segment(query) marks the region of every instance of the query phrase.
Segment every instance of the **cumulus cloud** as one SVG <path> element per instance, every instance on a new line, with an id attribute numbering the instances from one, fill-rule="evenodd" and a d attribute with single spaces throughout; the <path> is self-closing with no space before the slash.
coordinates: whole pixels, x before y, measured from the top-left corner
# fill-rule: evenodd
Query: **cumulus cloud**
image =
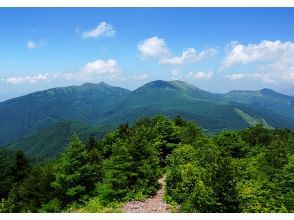
<path id="1" fill-rule="evenodd" d="M 82 33 L 82 37 L 85 38 L 94 38 L 106 36 L 104 37 L 110 37 L 114 36 L 117 32 L 114 29 L 112 25 L 105 22 L 101 22 L 93 29 Z"/>
<path id="2" fill-rule="evenodd" d="M 29 49 L 34 49 L 39 48 L 43 46 L 43 41 L 38 41 L 38 42 L 31 40 L 29 40 L 26 44 L 26 48 Z"/>
<path id="3" fill-rule="evenodd" d="M 169 51 L 167 47 L 166 46 L 164 39 L 163 39 L 156 36 L 155 37 L 151 37 L 145 40 L 137 45 L 137 48 L 139 51 L 143 60 L 149 58 L 162 58 L 168 55 L 169 53 Z"/>
<path id="4" fill-rule="evenodd" d="M 244 45 L 237 42 L 232 42 L 228 49 L 228 53 L 223 62 L 223 67 L 229 67 L 234 65 L 243 64 L 248 64 L 257 61 L 271 61 L 276 59 L 281 60 L 285 62 L 289 62 L 294 55 L 294 43 L 290 42 L 273 41 L 264 40 L 257 44 L 252 44 Z"/>
<path id="5" fill-rule="evenodd" d="M 257 44 L 252 44 L 244 45 L 240 43 L 236 42 L 231 43 L 227 50 L 227 55 L 223 61 L 221 69 L 228 68 L 232 67 L 236 65 L 246 65 L 253 64 L 259 61 L 258 69 L 254 69 L 255 75 L 258 74 L 261 76 L 254 78 L 261 80 L 266 83 L 274 83 L 280 81 L 286 81 L 294 84 L 294 43 L 290 41 L 284 42 L 278 40 L 274 41 L 264 40 Z M 246 74 L 250 75 L 251 73 Z"/>
<path id="6" fill-rule="evenodd" d="M 194 63 L 204 59 L 207 57 L 214 55 L 216 53 L 216 49 L 212 48 L 198 52 L 193 48 L 188 48 L 182 52 L 181 56 L 177 56 L 168 58 L 164 58 L 160 60 L 160 63 L 165 64 L 175 64 L 177 65 L 185 63 Z"/>
<path id="7" fill-rule="evenodd" d="M 109 59 L 105 61 L 103 60 L 98 60 L 91 62 L 87 63 L 81 70 L 81 73 L 85 74 L 100 75 L 115 75 L 119 73 L 120 72 L 120 68 L 116 60 L 112 59 Z"/>
<path id="8" fill-rule="evenodd" d="M 19 77 L 15 76 L 13 77 L 9 77 L 5 79 L 1 79 L 7 83 L 12 84 L 22 84 L 27 83 L 34 84 L 40 81 L 44 81 L 48 79 L 48 73 L 44 73 L 46 74 L 40 74 L 32 76 L 23 76 Z"/>
<path id="9" fill-rule="evenodd" d="M 166 44 L 164 39 L 163 39 L 156 36 L 146 39 L 137 45 L 137 49 L 139 50 L 141 57 L 142 61 L 148 58 L 158 59 L 160 64 L 171 64 L 178 65 L 186 63 L 195 63 L 215 54 L 217 50 L 214 48 L 212 48 L 198 52 L 193 48 L 188 48 L 182 51 L 182 54 L 179 56 L 172 56 L 169 49 Z"/>

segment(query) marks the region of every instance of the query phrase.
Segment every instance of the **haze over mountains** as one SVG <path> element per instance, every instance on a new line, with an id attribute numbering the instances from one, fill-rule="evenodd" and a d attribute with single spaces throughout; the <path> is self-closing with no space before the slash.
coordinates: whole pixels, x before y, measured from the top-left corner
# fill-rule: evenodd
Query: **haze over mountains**
<path id="1" fill-rule="evenodd" d="M 77 132 L 82 138 L 86 138 L 90 135 L 100 137 L 110 129 L 121 123 L 131 123 L 142 117 L 162 114 L 173 118 L 178 115 L 185 119 L 195 121 L 209 133 L 218 132 L 224 129 L 242 129 L 262 122 L 266 127 L 283 128 L 294 128 L 294 97 L 284 95 L 268 89 L 263 89 L 259 91 L 232 91 L 226 94 L 213 94 L 181 81 L 163 81 L 159 80 L 148 83 L 133 91 L 108 85 L 102 82 L 98 84 L 86 83 L 80 86 L 73 86 L 61 88 L 55 88 L 30 94 L 5 101 L 0 103 L 0 146 L 6 146 L 10 149 L 15 150 L 20 148 L 31 155 L 39 157 L 52 157 L 61 151 L 73 132 Z"/>

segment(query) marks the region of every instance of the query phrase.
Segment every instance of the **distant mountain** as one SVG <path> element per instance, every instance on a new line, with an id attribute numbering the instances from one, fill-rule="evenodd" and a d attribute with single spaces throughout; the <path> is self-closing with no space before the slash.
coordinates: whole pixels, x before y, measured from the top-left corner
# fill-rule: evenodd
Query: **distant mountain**
<path id="1" fill-rule="evenodd" d="M 225 97 L 232 101 L 252 105 L 258 108 L 262 108 L 276 113 L 288 118 L 294 119 L 294 97 L 281 94 L 269 89 L 266 89 L 266 88 L 259 91 L 242 91 L 238 90 L 232 91 L 226 94 L 225 93 Z"/>
<path id="2" fill-rule="evenodd" d="M 106 128 L 116 126 L 121 123 L 127 122 L 132 123 L 142 117 L 162 114 L 171 117 L 179 115 L 185 119 L 195 121 L 209 133 L 218 132 L 224 129 L 240 129 L 261 123 L 270 128 L 279 127 L 294 128 L 294 97 L 283 95 L 268 89 L 257 91 L 232 91 L 226 94 L 213 94 L 181 81 L 166 81 L 158 80 L 146 84 L 133 91 L 108 85 L 104 83 L 95 84 L 87 83 L 80 86 L 73 86 L 61 88 L 56 88 L 34 93 L 6 101 L 0 103 L 0 146 L 9 145 L 8 148 L 14 150 L 18 148 L 25 149 L 28 153 L 40 156 L 51 156 L 62 150 L 72 131 L 82 135 L 83 131 L 86 136 L 93 132 L 102 135 Z"/>
<path id="3" fill-rule="evenodd" d="M 79 121 L 92 123 L 100 117 L 102 113 L 111 109 L 114 105 L 122 100 L 130 91 L 122 88 L 110 86 L 104 83 L 94 84 L 87 83 L 80 86 L 73 86 L 61 88 L 56 88 L 38 92 L 5 101 L 0 103 L 0 145 L 4 145 L 40 129 L 61 121 Z"/>
<path id="4" fill-rule="evenodd" d="M 228 98 L 226 95 L 217 94 L 213 94 L 181 81 L 174 81 L 168 82 L 159 80 L 148 83 L 129 94 L 127 99 L 113 110 L 107 112 L 107 116 L 100 121 L 103 124 L 107 124 L 127 122 L 132 122 L 141 117 L 147 116 L 151 116 L 155 114 L 163 114 L 172 117 L 179 115 L 186 119 L 196 121 L 202 127 L 211 132 L 217 132 L 223 129 L 239 129 L 253 125 L 257 123 L 263 123 L 270 127 L 289 127 L 291 124 L 284 116 L 268 110 L 261 107 L 257 107 L 249 103 L 239 102 L 235 99 Z"/>

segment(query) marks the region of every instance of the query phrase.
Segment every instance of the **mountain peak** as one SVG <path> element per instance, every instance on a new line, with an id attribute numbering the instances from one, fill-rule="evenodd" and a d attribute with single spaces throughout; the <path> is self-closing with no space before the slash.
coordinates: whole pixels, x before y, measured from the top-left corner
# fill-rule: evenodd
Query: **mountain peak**
<path id="1" fill-rule="evenodd" d="M 266 88 L 264 88 L 259 91 L 263 94 L 276 94 L 278 93 L 273 90 Z"/>
<path id="2" fill-rule="evenodd" d="M 167 88 L 172 89 L 176 89 L 176 87 L 170 82 L 162 80 L 155 80 L 157 81 L 153 81 L 146 84 L 144 86 L 152 88 L 165 89 Z"/>
<path id="3" fill-rule="evenodd" d="M 80 86 L 83 87 L 92 87 L 101 86 L 105 86 L 109 87 L 111 85 L 106 84 L 105 82 L 95 83 L 85 82 L 87 83 L 84 83 Z"/>

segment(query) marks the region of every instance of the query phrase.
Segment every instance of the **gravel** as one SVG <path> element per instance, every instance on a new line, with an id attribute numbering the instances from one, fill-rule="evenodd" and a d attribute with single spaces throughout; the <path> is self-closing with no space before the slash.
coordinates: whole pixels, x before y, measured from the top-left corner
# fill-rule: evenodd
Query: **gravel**
<path id="1" fill-rule="evenodd" d="M 130 213 L 167 213 L 169 212 L 168 205 L 163 201 L 164 189 L 164 185 L 165 177 L 162 177 L 162 178 L 157 181 L 159 182 L 161 186 L 159 190 L 157 191 L 155 195 L 143 201 L 134 201 L 126 203 L 123 208 L 123 212 Z"/>

